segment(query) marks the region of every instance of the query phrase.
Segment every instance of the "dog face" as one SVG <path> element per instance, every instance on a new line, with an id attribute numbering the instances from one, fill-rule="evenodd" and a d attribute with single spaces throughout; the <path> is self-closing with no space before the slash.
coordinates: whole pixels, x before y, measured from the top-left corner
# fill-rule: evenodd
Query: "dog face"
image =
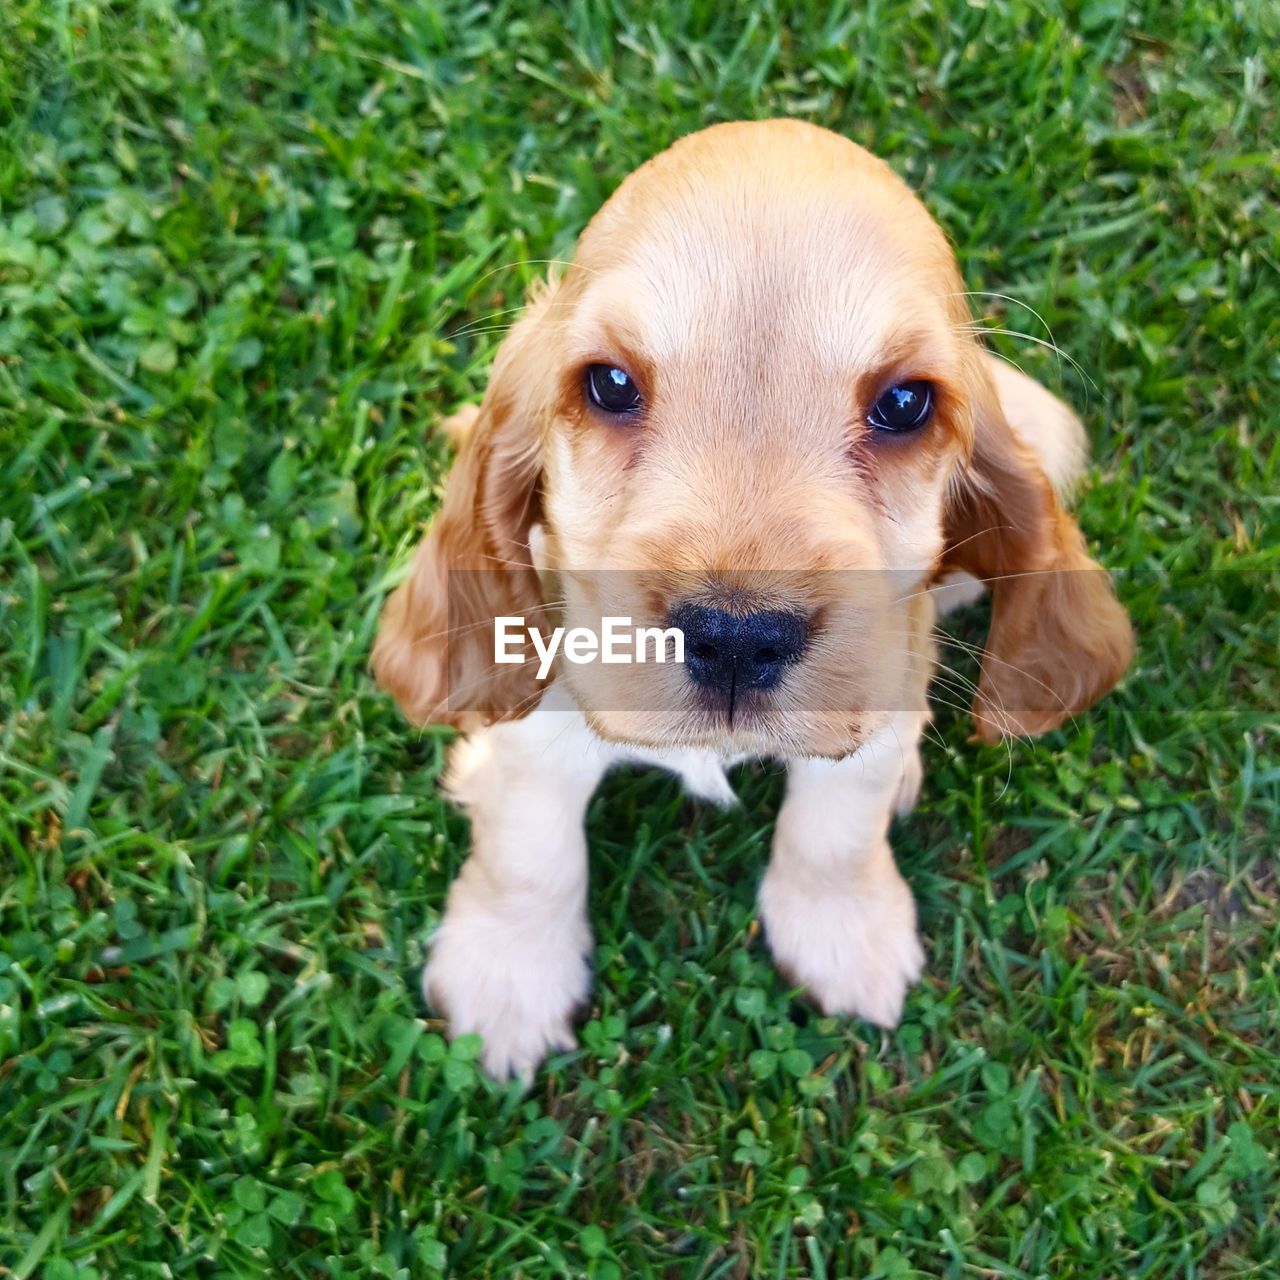
<path id="1" fill-rule="evenodd" d="M 920 203 L 883 163 L 837 135 L 791 121 L 718 126 L 679 142 L 630 176 L 585 230 L 569 272 L 535 300 L 503 344 L 476 424 L 450 480 L 442 514 L 386 612 L 374 655 L 375 670 L 413 719 L 469 723 L 522 714 L 540 693 L 530 668 L 492 667 L 492 618 L 519 615 L 597 629 L 606 615 L 684 632 L 685 664 L 562 666 L 559 674 L 600 736 L 658 746 L 688 745 L 759 754 L 842 756 L 856 750 L 894 708 L 914 702 L 926 679 L 921 600 L 938 571 L 957 566 L 995 582 L 995 615 L 974 713 L 983 735 L 1041 732 L 1095 699 L 1118 678 L 1130 656 L 1129 626 L 1027 441 L 1006 421 L 999 377 L 973 335 L 964 288 L 944 236 Z M 1042 393 L 1054 429 L 1079 430 L 1067 410 Z M 537 573 L 529 543 L 536 524 L 544 542 Z"/>

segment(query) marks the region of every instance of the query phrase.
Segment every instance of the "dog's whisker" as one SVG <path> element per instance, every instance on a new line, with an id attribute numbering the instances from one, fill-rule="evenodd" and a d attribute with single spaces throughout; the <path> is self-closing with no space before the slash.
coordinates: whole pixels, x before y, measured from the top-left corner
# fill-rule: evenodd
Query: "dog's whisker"
<path id="1" fill-rule="evenodd" d="M 495 626 L 495 619 L 486 617 L 474 622 L 454 626 L 435 631 L 414 636 L 411 643 L 411 648 L 419 648 L 437 641 L 455 638 L 470 634 L 471 632 Z M 564 600 L 557 601 L 543 601 L 540 607 L 544 609 L 564 608 L 568 602 Z"/>
<path id="2" fill-rule="evenodd" d="M 1053 352 L 1059 363 L 1059 378 L 1061 378 L 1061 362 L 1065 360 L 1093 392 L 1100 392 L 1096 382 L 1076 359 L 1053 342 L 1024 332 L 1003 327 L 993 327 L 977 322 L 958 327 L 960 331 L 975 335 L 1007 336 L 1024 340 Z"/>

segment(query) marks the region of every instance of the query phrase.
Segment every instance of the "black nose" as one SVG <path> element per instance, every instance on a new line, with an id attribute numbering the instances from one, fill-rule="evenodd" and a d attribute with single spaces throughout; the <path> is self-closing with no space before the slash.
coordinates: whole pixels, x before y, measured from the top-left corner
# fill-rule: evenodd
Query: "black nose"
<path id="1" fill-rule="evenodd" d="M 682 631 L 685 639 L 684 659 L 690 677 L 696 685 L 732 694 L 747 689 L 769 690 L 779 683 L 784 667 L 800 659 L 808 634 L 808 622 L 798 614 L 782 611 L 764 611 L 740 616 L 718 609 L 686 602 L 672 611 L 668 624 Z"/>

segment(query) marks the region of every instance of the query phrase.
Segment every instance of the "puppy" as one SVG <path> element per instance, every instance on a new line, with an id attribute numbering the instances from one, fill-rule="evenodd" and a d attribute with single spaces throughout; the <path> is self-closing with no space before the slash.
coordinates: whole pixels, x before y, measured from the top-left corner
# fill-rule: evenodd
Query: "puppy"
<path id="1" fill-rule="evenodd" d="M 935 583 L 965 573 L 991 588 L 992 620 L 971 709 L 980 740 L 1044 733 L 1090 705 L 1116 684 L 1132 657 L 1131 625 L 1061 498 L 1085 462 L 1084 430 L 1066 405 L 981 347 L 949 242 L 914 195 L 881 160 L 833 133 L 792 120 L 719 125 L 683 139 L 630 175 L 585 229 L 570 267 L 536 296 L 500 346 L 483 403 L 451 424 L 463 438 L 438 517 L 382 615 L 372 669 L 413 723 L 450 722 L 469 734 L 455 748 L 446 785 L 472 816 L 473 850 L 452 888 L 424 977 L 426 1000 L 447 1016 L 452 1033 L 479 1032 L 491 1074 L 528 1076 L 548 1052 L 573 1045 L 572 1016 L 589 992 L 585 808 L 602 775 L 618 761 L 650 762 L 677 771 L 696 794 L 729 801 L 723 763 L 753 755 L 784 759 L 789 779 L 758 904 L 777 967 L 824 1010 L 893 1026 L 924 963 L 912 897 L 887 843 L 891 816 L 914 805 L 934 655 Z M 684 639 L 684 661 L 582 664 L 558 659 L 551 679 L 538 679 L 534 661 L 496 662 L 495 620 L 591 627 L 618 615 Z"/>

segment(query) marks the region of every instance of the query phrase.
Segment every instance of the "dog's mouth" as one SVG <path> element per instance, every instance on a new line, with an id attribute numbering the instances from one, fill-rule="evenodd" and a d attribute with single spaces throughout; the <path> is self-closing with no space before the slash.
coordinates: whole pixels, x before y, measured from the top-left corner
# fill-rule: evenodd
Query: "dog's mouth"
<path id="1" fill-rule="evenodd" d="M 816 757 L 840 759 L 855 753 L 886 719 L 887 713 L 872 711 L 812 711 L 794 706 L 790 699 L 768 691 L 748 690 L 739 692 L 731 702 L 726 696 L 686 686 L 668 701 L 654 697 L 650 706 L 620 708 L 616 702 L 595 706 L 574 690 L 576 701 L 593 731 L 606 740 L 653 750 L 681 749 L 707 750 L 725 757 Z"/>
<path id="2" fill-rule="evenodd" d="M 774 700 L 768 693 L 731 681 L 726 688 L 695 688 L 691 690 L 691 720 L 712 732 L 758 732 L 767 729 L 769 722 L 775 718 Z"/>

